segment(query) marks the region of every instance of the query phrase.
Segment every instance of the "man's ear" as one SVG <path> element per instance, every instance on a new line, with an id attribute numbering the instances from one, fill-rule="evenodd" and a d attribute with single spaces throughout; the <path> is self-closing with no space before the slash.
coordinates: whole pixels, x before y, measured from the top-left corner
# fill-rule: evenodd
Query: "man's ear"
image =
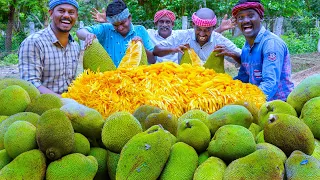
<path id="1" fill-rule="evenodd" d="M 194 22 L 193 21 L 192 23 L 193 29 L 195 26 Z"/>
<path id="2" fill-rule="evenodd" d="M 128 17 L 129 20 L 132 21 L 132 18 L 131 13 Z"/>
<path id="3" fill-rule="evenodd" d="M 52 9 L 48 10 L 50 18 L 50 20 L 53 13 L 53 9 L 51 10 Z"/>

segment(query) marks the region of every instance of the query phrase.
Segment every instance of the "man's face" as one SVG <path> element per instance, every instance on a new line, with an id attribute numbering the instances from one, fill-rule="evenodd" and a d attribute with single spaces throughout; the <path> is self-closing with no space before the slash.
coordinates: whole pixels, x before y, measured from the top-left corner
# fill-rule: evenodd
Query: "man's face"
<path id="1" fill-rule="evenodd" d="M 78 17 L 78 11 L 73 5 L 67 4 L 63 4 L 56 6 L 54 9 L 50 10 L 49 9 L 50 18 L 52 19 L 52 23 L 53 27 L 51 28 L 58 30 L 56 31 L 65 32 L 69 32 L 72 28 L 74 25 Z"/>
<path id="2" fill-rule="evenodd" d="M 196 41 L 202 46 L 209 41 L 210 38 L 213 30 L 215 28 L 213 27 L 204 27 L 198 26 L 194 24 L 193 25 L 195 33 Z"/>
<path id="3" fill-rule="evenodd" d="M 113 25 L 114 29 L 118 32 L 124 37 L 127 35 L 130 30 L 131 16 L 130 14 L 130 16 L 122 21 L 113 23 Z"/>
<path id="4" fill-rule="evenodd" d="M 238 26 L 246 38 L 255 38 L 258 34 L 261 28 L 261 22 L 262 20 L 257 12 L 253 9 L 247 9 L 239 12 L 236 17 L 236 21 Z"/>
<path id="5" fill-rule="evenodd" d="M 159 35 L 164 38 L 166 38 L 170 36 L 172 32 L 172 29 L 174 25 L 174 23 L 171 19 L 166 16 L 161 17 L 156 23 L 156 26 L 158 30 Z"/>

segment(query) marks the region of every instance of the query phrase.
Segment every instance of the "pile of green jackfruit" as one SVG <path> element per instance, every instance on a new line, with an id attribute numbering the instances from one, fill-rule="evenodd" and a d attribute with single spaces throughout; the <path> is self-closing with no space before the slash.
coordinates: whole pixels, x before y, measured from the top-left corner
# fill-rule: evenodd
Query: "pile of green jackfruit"
<path id="1" fill-rule="evenodd" d="M 142 180 L 170 179 L 174 180 L 245 179 L 320 179 L 320 89 L 320 74 L 306 78 L 296 87 L 289 96 L 287 102 L 276 100 L 264 103 L 259 109 L 252 102 L 240 101 L 225 106 L 211 114 L 199 109 L 191 109 L 178 118 L 170 112 L 151 105 L 143 105 L 137 108 L 132 114 L 121 109 L 105 118 L 96 110 L 80 104 L 73 99 L 59 98 L 50 94 L 42 94 L 31 84 L 25 81 L 16 79 L 0 79 L 0 179 L 75 179 L 79 180 L 96 179 L 104 179 L 121 180 L 125 179 Z"/>

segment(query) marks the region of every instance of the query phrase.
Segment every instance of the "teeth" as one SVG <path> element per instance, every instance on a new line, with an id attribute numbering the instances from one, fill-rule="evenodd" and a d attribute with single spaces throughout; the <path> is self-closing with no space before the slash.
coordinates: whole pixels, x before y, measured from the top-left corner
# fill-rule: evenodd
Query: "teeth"
<path id="1" fill-rule="evenodd" d="M 204 37 L 199 37 L 199 40 L 203 41 L 207 38 Z"/>

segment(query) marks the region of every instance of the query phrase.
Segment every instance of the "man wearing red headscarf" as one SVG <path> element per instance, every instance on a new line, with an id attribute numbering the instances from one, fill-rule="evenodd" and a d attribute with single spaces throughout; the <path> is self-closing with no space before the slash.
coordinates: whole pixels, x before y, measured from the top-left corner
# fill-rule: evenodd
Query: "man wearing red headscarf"
<path id="1" fill-rule="evenodd" d="M 264 13 L 264 9 L 259 0 L 240 0 L 234 7 L 232 10 L 232 14 L 239 28 L 242 32 L 246 39 L 246 42 L 242 49 L 241 60 L 241 66 L 238 74 L 235 78 L 247 83 L 256 84 L 266 95 L 268 101 L 279 99 L 285 101 L 287 97 L 292 90 L 294 86 L 291 80 L 291 65 L 289 51 L 284 41 L 276 35 L 266 29 L 262 24 Z"/>
<path id="2" fill-rule="evenodd" d="M 175 22 L 176 16 L 172 11 L 165 9 L 155 12 L 154 19 L 154 23 L 157 29 L 148 29 L 147 31 L 152 42 L 156 45 L 161 42 L 165 42 L 174 47 L 181 45 L 176 42 L 180 42 L 190 38 L 193 31 L 193 29 L 185 30 L 173 30 Z M 178 52 L 169 52 L 165 51 L 161 57 L 157 56 L 156 55 L 157 63 L 168 61 L 173 61 L 171 62 L 179 63 L 179 56 Z M 234 25 L 229 18 L 228 20 L 226 14 L 222 20 L 221 24 L 215 31 L 219 33 L 234 27 Z M 91 14 L 95 21 L 100 22 L 106 22 L 104 11 L 101 13 L 95 9 Z"/>

